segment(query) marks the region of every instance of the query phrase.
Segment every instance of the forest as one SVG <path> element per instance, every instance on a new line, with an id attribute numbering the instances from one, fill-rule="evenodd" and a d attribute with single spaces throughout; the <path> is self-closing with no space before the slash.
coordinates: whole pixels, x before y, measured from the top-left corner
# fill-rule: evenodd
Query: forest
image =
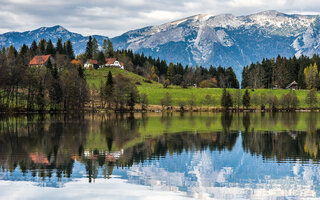
<path id="1" fill-rule="evenodd" d="M 244 67 L 242 74 L 241 88 L 251 88 L 255 89 L 260 88 L 285 88 L 294 81 L 296 81 L 299 89 L 314 89 L 312 88 L 320 89 L 320 78 L 319 73 L 320 59 L 319 55 L 315 55 L 311 58 L 303 55 L 297 59 L 295 56 L 291 58 L 286 58 L 279 55 L 277 58 L 269 59 L 263 59 L 262 62 L 253 63 L 248 66 Z"/>

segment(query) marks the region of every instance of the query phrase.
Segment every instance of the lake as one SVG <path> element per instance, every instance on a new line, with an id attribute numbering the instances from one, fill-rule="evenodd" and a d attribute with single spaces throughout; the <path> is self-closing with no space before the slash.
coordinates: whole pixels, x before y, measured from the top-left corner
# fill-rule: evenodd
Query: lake
<path id="1" fill-rule="evenodd" d="M 320 164 L 319 160 L 320 140 L 320 113 L 242 113 L 238 114 L 206 113 L 156 113 L 142 114 L 116 114 L 89 114 L 78 116 L 56 115 L 40 115 L 0 117 L 0 199 L 198 199 L 320 199 Z"/>

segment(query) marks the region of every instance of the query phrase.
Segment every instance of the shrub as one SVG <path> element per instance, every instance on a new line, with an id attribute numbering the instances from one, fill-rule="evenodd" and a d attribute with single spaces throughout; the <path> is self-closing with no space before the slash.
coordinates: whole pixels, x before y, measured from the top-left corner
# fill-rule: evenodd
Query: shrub
<path id="1" fill-rule="evenodd" d="M 205 80 L 201 81 L 201 82 L 199 86 L 202 88 L 216 88 L 217 86 L 215 83 L 210 80 Z"/>

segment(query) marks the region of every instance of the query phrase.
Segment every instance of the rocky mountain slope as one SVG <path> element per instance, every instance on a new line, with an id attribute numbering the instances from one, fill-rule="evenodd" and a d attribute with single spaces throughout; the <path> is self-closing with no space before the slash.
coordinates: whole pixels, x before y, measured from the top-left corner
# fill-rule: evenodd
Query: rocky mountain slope
<path id="1" fill-rule="evenodd" d="M 39 40 L 44 39 L 49 40 L 50 38 L 55 45 L 57 41 L 61 37 L 64 42 L 70 39 L 73 44 L 75 54 L 79 54 L 85 50 L 87 41 L 88 41 L 88 36 L 83 36 L 80 34 L 70 32 L 62 26 L 57 25 L 52 27 L 42 27 L 38 29 L 31 31 L 21 32 L 23 33 L 15 32 L 10 32 L 0 35 L 0 46 L 6 46 L 14 45 L 18 50 L 22 44 L 26 44 L 30 46 L 34 40 L 38 42 Z M 108 37 L 101 36 L 95 35 L 95 37 L 101 46 L 104 38 L 108 39 Z"/>
<path id="2" fill-rule="evenodd" d="M 128 32 L 118 37 L 112 39 L 117 48 L 126 48 L 141 52 L 156 57 L 160 57 L 168 61 L 177 62 L 190 65 L 202 65 L 207 67 L 211 65 L 233 66 L 239 78 L 243 66 L 267 58 L 275 57 L 279 54 L 282 56 L 304 55 L 311 56 L 315 53 L 319 53 L 320 29 L 319 16 L 289 15 L 275 11 L 267 11 L 246 16 L 235 16 L 228 14 L 215 16 L 201 14 L 158 26 L 144 28 Z"/>

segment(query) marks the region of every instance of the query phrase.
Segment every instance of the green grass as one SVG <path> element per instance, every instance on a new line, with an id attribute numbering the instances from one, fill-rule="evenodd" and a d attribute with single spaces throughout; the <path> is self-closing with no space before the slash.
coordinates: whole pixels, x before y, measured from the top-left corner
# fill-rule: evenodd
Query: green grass
<path id="1" fill-rule="evenodd" d="M 216 106 L 220 106 L 220 101 L 223 89 L 219 88 L 198 88 L 190 87 L 186 89 L 182 88 L 178 86 L 170 86 L 167 88 L 163 88 L 162 84 L 156 82 L 148 83 L 144 82 L 144 78 L 138 75 L 125 70 L 123 70 L 116 68 L 103 68 L 96 70 L 87 70 L 85 74 L 88 83 L 91 88 L 94 84 L 98 88 L 100 87 L 101 81 L 105 82 L 109 71 L 114 75 L 121 73 L 125 76 L 130 78 L 134 83 L 139 82 L 142 84 L 137 86 L 140 94 L 144 93 L 147 94 L 150 105 L 160 105 L 160 101 L 167 92 L 172 96 L 173 105 L 178 106 L 182 100 L 187 105 L 193 95 L 197 106 L 209 106 L 202 103 L 208 93 L 211 97 L 215 99 Z M 249 90 L 252 98 L 252 94 L 257 94 L 260 96 L 261 92 L 267 94 L 272 93 L 277 96 L 279 100 L 283 94 L 287 94 L 290 90 L 278 89 L 280 90 L 264 89 L 257 89 L 253 91 Z M 296 93 L 300 102 L 300 107 L 308 107 L 305 103 L 305 99 L 308 92 L 307 90 L 295 90 Z M 234 89 L 227 89 L 232 93 L 236 90 Z M 241 91 L 244 93 L 244 90 Z"/>

